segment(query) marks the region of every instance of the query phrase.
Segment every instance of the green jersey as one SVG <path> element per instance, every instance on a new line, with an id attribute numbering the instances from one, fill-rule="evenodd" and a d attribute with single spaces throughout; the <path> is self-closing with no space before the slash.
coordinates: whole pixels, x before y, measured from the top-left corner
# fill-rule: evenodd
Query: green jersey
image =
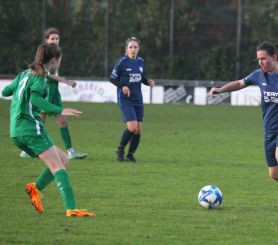
<path id="1" fill-rule="evenodd" d="M 59 93 L 59 82 L 53 79 L 48 76 L 47 77 L 47 98 L 46 96 L 47 101 L 57 106 L 62 107 L 63 107 L 60 91 Z M 59 70 L 57 70 L 55 75 L 58 76 L 59 76 Z M 51 115 L 54 113 L 49 113 L 47 114 Z"/>
<path id="2" fill-rule="evenodd" d="M 46 84 L 45 77 L 36 75 L 30 69 L 21 73 L 15 78 L 11 84 L 4 88 L 2 92 L 2 96 L 9 96 L 13 95 L 13 97 L 10 109 L 10 137 L 28 136 L 26 135 L 32 136 L 41 135 L 44 129 L 44 125 L 42 120 L 39 114 L 41 110 L 58 114 L 61 114 L 62 108 L 54 105 L 48 102 L 44 99 L 46 88 Z"/>
<path id="3" fill-rule="evenodd" d="M 50 73 L 49 71 L 46 77 L 48 86 L 50 83 L 50 85 L 55 86 L 58 88 L 58 81 L 55 80 L 50 77 L 51 74 Z M 59 76 L 59 69 L 57 69 L 55 73 L 56 74 L 52 74 L 58 76 Z"/>

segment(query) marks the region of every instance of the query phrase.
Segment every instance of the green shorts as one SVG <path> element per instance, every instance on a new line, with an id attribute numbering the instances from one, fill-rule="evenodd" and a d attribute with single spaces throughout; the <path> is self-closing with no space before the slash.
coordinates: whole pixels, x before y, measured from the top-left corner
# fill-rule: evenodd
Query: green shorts
<path id="1" fill-rule="evenodd" d="M 43 135 L 35 136 L 25 136 L 13 137 L 11 138 L 13 143 L 19 148 L 24 151 L 29 155 L 34 158 L 35 157 L 37 157 L 42 153 L 54 145 L 53 141 L 46 131 L 45 133 L 45 131 L 41 134 Z"/>
<path id="2" fill-rule="evenodd" d="M 50 81 L 47 86 L 48 86 L 47 93 L 47 95 L 46 100 L 51 103 L 55 105 L 63 108 L 62 102 L 61 95 L 59 91 L 58 84 L 58 82 Z M 49 116 L 53 115 L 57 115 L 56 114 L 52 113 L 47 113 Z M 41 112 L 46 114 L 46 112 L 43 111 Z"/>

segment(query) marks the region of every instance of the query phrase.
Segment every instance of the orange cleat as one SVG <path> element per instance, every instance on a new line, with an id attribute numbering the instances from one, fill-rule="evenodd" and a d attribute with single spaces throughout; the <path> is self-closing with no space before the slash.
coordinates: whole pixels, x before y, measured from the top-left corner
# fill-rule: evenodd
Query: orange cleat
<path id="1" fill-rule="evenodd" d="M 35 184 L 36 183 L 28 183 L 27 185 L 26 183 L 25 190 L 26 192 L 29 196 L 31 200 L 33 205 L 38 212 L 41 213 L 43 212 L 43 209 L 41 199 L 41 194 L 37 188 Z"/>
<path id="2" fill-rule="evenodd" d="M 73 210 L 67 210 L 66 216 L 69 217 L 94 217 L 97 216 L 93 213 L 89 212 L 85 209 L 75 209 Z"/>

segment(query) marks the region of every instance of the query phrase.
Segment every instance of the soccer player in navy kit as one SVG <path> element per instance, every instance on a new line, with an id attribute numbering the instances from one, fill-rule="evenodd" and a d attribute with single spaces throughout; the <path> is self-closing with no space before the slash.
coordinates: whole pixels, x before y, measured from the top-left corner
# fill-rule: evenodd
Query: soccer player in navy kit
<path id="1" fill-rule="evenodd" d="M 120 161 L 127 161 L 136 162 L 134 154 L 139 144 L 142 127 L 142 124 L 144 116 L 144 108 L 141 87 L 141 83 L 153 87 L 155 83 L 154 80 L 150 80 L 146 78 L 145 66 L 143 58 L 137 56 L 139 51 L 139 40 L 134 37 L 126 39 L 126 55 L 118 59 L 115 64 L 110 79 L 111 82 L 118 87 L 117 92 L 117 98 L 122 117 L 127 126 L 123 133 L 118 147 L 116 152 L 117 160 Z M 127 154 L 125 158 L 125 146 L 130 142 Z"/>
<path id="2" fill-rule="evenodd" d="M 246 77 L 240 80 L 230 82 L 220 88 L 212 88 L 210 92 L 210 96 L 221 93 L 234 91 L 242 89 L 250 85 L 255 85 L 259 86 L 261 93 L 261 105 L 263 114 L 264 126 L 264 136 L 265 154 L 269 172 L 269 176 L 278 182 L 278 64 L 277 60 L 278 56 L 278 50 L 276 45 L 270 42 L 265 41 L 257 46 L 257 58 L 260 68 L 254 71 Z"/>

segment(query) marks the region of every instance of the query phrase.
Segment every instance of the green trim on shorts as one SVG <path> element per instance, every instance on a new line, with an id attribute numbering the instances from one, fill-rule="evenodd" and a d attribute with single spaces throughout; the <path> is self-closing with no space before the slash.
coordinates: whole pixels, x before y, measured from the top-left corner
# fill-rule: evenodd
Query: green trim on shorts
<path id="1" fill-rule="evenodd" d="M 49 135 L 45 130 L 44 132 L 43 130 L 42 135 L 34 136 L 26 136 L 12 137 L 11 139 L 14 144 L 19 148 L 24 151 L 29 155 L 34 158 L 35 157 L 37 157 L 42 153 L 54 145 L 52 138 Z"/>

